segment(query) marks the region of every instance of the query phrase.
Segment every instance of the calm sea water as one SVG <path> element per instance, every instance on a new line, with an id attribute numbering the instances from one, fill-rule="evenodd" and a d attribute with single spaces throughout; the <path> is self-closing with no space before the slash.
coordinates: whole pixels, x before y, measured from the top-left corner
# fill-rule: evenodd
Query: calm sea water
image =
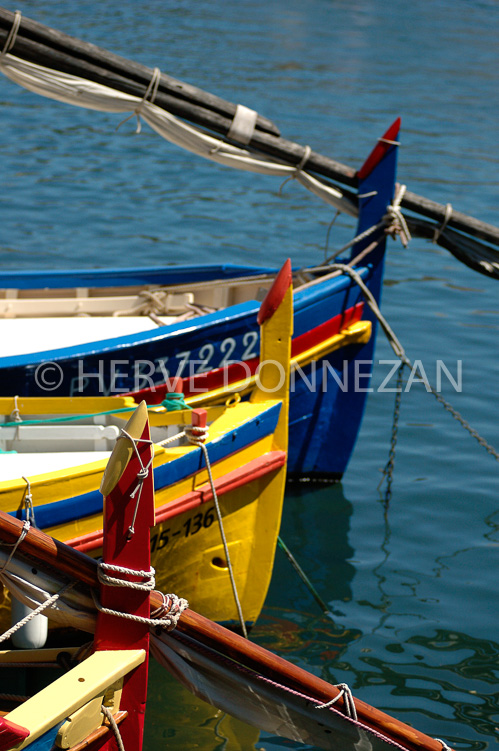
<path id="1" fill-rule="evenodd" d="M 272 586 L 252 638 L 332 682 L 347 681 L 356 696 L 461 749 L 496 749 L 499 723 L 497 598 L 498 508 L 499 466 L 418 383 L 413 383 L 402 398 L 392 498 L 387 506 L 378 487 L 389 450 L 394 394 L 377 390 L 391 368 L 392 352 L 381 336 L 378 341 L 373 389 L 355 453 L 341 487 L 301 488 L 288 492 L 282 535 L 334 613 L 334 623 L 322 614 L 278 551 Z M 352 166 L 359 166 L 379 135 L 400 114 L 403 122 L 399 177 L 413 191 L 492 223 L 499 224 L 497 123 L 499 112 L 498 4 L 493 0 L 420 0 L 390 4 L 374 0 L 185 1 L 20 2 L 15 6 L 31 17 L 260 111 L 279 125 L 283 135 Z M 45 268 L 217 261 L 279 263 L 289 255 L 295 265 L 322 261 L 331 211 L 291 182 L 278 195 L 279 182 L 214 166 L 163 142 L 145 126 L 138 136 L 131 121 L 116 130 L 120 117 L 80 110 L 38 98 L 0 77 L 0 260 L 4 268 Z M 462 388 L 459 393 L 444 376 L 443 393 L 490 443 L 499 447 L 497 391 L 499 309 L 498 284 L 472 272 L 435 245 L 414 239 L 407 250 L 390 243 L 382 308 L 409 354 L 435 383 L 439 360 L 455 378 L 462 363 Z M 152 666 L 146 749 L 286 749 L 295 744 L 252 730 L 192 698 Z M 329 245 L 340 244 L 352 234 L 352 222 L 342 218 L 335 226 Z"/>

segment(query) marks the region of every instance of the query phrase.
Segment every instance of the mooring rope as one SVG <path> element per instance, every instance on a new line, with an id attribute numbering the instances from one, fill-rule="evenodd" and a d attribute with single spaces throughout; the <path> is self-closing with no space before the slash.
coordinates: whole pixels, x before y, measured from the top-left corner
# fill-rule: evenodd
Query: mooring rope
<path id="1" fill-rule="evenodd" d="M 108 720 L 116 741 L 119 751 L 125 751 L 123 742 L 118 726 L 114 717 L 110 709 L 103 704 L 102 704 L 100 709 L 105 716 Z"/>
<path id="2" fill-rule="evenodd" d="M 413 371 L 414 366 L 408 358 L 401 344 L 385 318 L 381 312 L 374 297 L 358 273 L 351 267 L 345 264 L 336 263 L 331 265 L 331 269 L 342 271 L 347 274 L 355 281 L 362 291 L 368 305 L 376 317 L 386 336 L 393 350 L 400 360 Z M 499 452 L 483 438 L 441 394 L 428 382 L 426 382 L 429 390 L 437 400 L 487 452 L 499 462 Z"/>
<path id="3" fill-rule="evenodd" d="M 205 443 L 208 433 L 208 428 L 196 427 L 186 428 L 186 436 L 191 443 L 201 448 L 204 456 L 218 522 L 223 545 L 232 589 L 242 633 L 246 639 L 248 635 L 236 584 L 227 541 L 224 528 L 223 520 L 214 481 L 212 476 L 211 465 L 207 448 Z"/>

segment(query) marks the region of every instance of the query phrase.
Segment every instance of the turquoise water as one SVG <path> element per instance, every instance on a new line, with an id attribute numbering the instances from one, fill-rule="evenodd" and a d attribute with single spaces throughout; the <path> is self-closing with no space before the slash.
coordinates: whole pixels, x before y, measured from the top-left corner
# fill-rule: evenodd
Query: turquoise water
<path id="1" fill-rule="evenodd" d="M 288 491 L 282 535 L 334 613 L 334 622 L 322 614 L 278 550 L 272 586 L 252 638 L 332 682 L 346 681 L 357 696 L 459 749 L 496 749 L 499 720 L 497 663 L 499 650 L 497 627 L 498 465 L 417 382 L 403 394 L 391 502 L 387 505 L 378 486 L 390 446 L 394 394 L 378 391 L 394 357 L 383 337 L 378 338 L 373 389 L 354 456 L 341 486 Z M 499 225 L 497 120 L 499 114 L 498 3 L 436 0 L 389 4 L 373 0 L 324 0 L 222 3 L 218 0 L 82 3 L 16 2 L 24 14 L 260 111 L 279 125 L 283 135 L 352 166 L 359 166 L 376 140 L 398 114 L 402 119 L 399 178 L 409 189 L 488 222 Z M 0 197 L 0 259 L 4 268 L 41 268 L 221 261 L 279 263 L 289 255 L 295 265 L 322 261 L 332 211 L 291 182 L 279 193 L 279 180 L 224 170 L 161 141 L 147 126 L 136 136 L 132 120 L 115 130 L 121 117 L 80 110 L 38 98 L 0 77 L 0 150 L 2 185 Z M 390 241 L 382 308 L 412 360 L 419 360 L 429 380 L 435 382 L 439 360 L 455 378 L 462 363 L 462 391 L 443 377 L 443 393 L 489 442 L 499 447 L 497 409 L 499 284 L 476 274 L 435 245 L 414 239 L 407 250 Z M 152 666 L 146 748 L 254 749 L 281 750 L 294 744 L 251 730 L 190 697 Z M 329 246 L 339 245 L 351 237 L 353 222 L 341 216 L 332 233 Z"/>

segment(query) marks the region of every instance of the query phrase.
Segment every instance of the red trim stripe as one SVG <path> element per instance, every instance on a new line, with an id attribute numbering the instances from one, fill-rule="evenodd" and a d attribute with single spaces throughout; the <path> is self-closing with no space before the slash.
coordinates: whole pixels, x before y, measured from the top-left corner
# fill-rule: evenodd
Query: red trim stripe
<path id="1" fill-rule="evenodd" d="M 198 374 L 175 381 L 180 390 L 187 397 L 215 390 L 246 379 L 255 374 L 259 364 L 259 356 L 243 362 L 235 362 L 221 368 L 217 368 L 205 373 Z M 361 302 L 314 328 L 292 339 L 291 357 L 293 358 L 339 333 L 346 328 L 362 319 L 365 303 Z M 150 404 L 160 404 L 171 389 L 167 387 L 166 383 L 156 385 L 154 391 L 149 388 L 131 393 L 136 398 L 144 399 Z"/>
<path id="2" fill-rule="evenodd" d="M 215 480 L 215 488 L 218 496 L 222 496 L 269 474 L 285 466 L 286 460 L 286 452 L 277 450 L 265 454 Z M 213 496 L 210 484 L 206 483 L 196 490 L 188 493 L 156 509 L 156 524 L 177 516 L 212 500 Z M 65 544 L 83 552 L 90 552 L 102 546 L 103 539 L 102 530 L 98 530 L 69 540 Z"/>
<path id="3" fill-rule="evenodd" d="M 291 357 L 295 358 L 307 350 L 338 334 L 344 329 L 361 320 L 365 304 L 361 302 L 329 320 L 293 339 L 291 350 Z"/>

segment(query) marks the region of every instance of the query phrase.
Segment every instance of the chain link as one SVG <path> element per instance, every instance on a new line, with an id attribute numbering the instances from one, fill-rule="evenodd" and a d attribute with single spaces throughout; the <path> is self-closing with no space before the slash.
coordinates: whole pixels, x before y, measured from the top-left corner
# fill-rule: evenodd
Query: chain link
<path id="1" fill-rule="evenodd" d="M 390 448 L 388 460 L 382 472 L 382 477 L 377 489 L 380 489 L 386 478 L 386 488 L 384 498 L 386 508 L 389 505 L 392 494 L 392 487 L 395 459 L 395 454 L 398 435 L 398 425 L 400 413 L 403 381 L 403 371 L 406 363 L 401 361 L 397 374 L 397 378 L 396 393 L 393 416 Z"/>

